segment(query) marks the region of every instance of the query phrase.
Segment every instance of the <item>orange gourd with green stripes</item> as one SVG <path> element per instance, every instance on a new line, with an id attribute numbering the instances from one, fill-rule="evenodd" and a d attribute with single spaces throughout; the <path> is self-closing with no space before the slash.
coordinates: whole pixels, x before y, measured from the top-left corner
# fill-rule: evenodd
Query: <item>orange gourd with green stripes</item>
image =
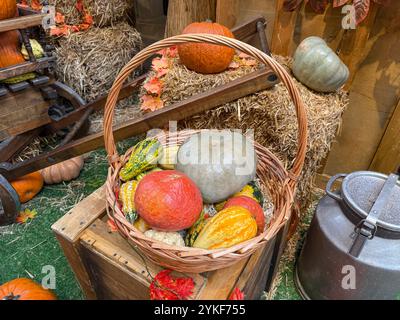
<path id="1" fill-rule="evenodd" d="M 227 248 L 255 237 L 257 233 L 257 224 L 251 213 L 247 209 L 237 206 L 232 206 L 221 211 L 207 221 L 206 225 L 203 227 L 193 245 L 193 247 L 208 249 L 212 249 Z"/>

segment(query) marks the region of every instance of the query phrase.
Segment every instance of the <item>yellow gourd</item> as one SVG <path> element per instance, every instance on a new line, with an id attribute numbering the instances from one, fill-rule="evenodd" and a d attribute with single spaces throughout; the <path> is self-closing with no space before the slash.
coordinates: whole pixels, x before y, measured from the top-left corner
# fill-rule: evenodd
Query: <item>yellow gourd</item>
<path id="1" fill-rule="evenodd" d="M 208 249 L 228 248 L 232 246 L 250 239 L 257 235 L 257 224 L 251 213 L 245 208 L 237 206 L 233 206 L 219 212 L 213 217 L 208 220 L 206 224 L 200 232 L 197 238 L 193 244 L 193 247 Z"/>
<path id="2" fill-rule="evenodd" d="M 121 186 L 119 194 L 119 198 L 123 205 L 123 209 L 122 210 L 126 216 L 128 220 L 132 223 L 137 219 L 137 214 L 135 206 L 134 199 L 135 194 L 138 183 L 138 182 L 134 180 L 125 183 Z"/>

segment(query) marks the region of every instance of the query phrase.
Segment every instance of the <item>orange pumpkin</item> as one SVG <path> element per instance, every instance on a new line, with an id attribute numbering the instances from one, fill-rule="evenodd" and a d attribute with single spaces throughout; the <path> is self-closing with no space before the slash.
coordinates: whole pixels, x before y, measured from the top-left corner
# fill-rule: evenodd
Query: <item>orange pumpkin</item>
<path id="1" fill-rule="evenodd" d="M 30 279 L 24 278 L 17 278 L 6 283 L 0 286 L 0 301 L 3 300 L 58 300 L 55 294 L 49 290 L 45 289 L 40 285 L 34 281 Z"/>
<path id="2" fill-rule="evenodd" d="M 12 18 L 16 16 L 17 12 L 17 7 L 16 0 L 1 0 L 0 3 L 0 20 L 2 20 Z"/>
<path id="3" fill-rule="evenodd" d="M 199 217 L 203 208 L 202 199 L 200 191 L 193 181 L 183 173 L 173 170 L 166 170 L 152 172 L 146 175 L 138 184 L 135 194 L 135 206 L 138 214 L 153 229 L 164 231 L 177 231 L 189 228 L 194 224 Z"/>
<path id="4" fill-rule="evenodd" d="M 39 193 L 43 186 L 44 181 L 42 176 L 39 171 L 32 173 L 19 178 L 11 182 L 11 184 L 19 196 L 21 204 L 30 200 L 34 197 Z"/>
<path id="5" fill-rule="evenodd" d="M 227 69 L 233 58 L 234 54 L 234 49 L 224 46 L 202 43 L 187 43 L 178 46 L 178 51 L 181 62 L 189 69 L 200 73 L 209 74 L 222 72 Z M 201 22 L 199 23 L 194 23 L 190 24 L 183 30 L 183 34 L 196 33 L 203 33 L 226 36 L 230 38 L 234 38 L 234 36 L 230 30 L 224 26 L 217 23 L 207 22 Z"/>
<path id="6" fill-rule="evenodd" d="M 9 31 L 0 33 L 0 68 L 2 68 L 26 62 L 19 49 L 20 45 L 18 31 L 13 30 Z"/>
<path id="7" fill-rule="evenodd" d="M 237 206 L 242 207 L 248 210 L 256 220 L 259 234 L 260 233 L 264 231 L 265 223 L 265 218 L 264 213 L 262 208 L 257 201 L 252 198 L 245 196 L 235 196 L 237 197 L 230 198 L 226 203 L 224 206 L 224 209 L 234 206 Z"/>

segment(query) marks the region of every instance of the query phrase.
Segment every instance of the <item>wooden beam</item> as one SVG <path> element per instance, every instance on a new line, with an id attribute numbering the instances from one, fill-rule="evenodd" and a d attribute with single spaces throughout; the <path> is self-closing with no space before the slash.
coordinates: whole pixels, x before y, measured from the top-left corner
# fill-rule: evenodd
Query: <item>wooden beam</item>
<path id="1" fill-rule="evenodd" d="M 371 170 L 380 172 L 388 174 L 395 171 L 400 165 L 400 99 L 388 125 L 384 135 L 375 155 L 373 160 L 369 168 Z"/>
<path id="2" fill-rule="evenodd" d="M 216 0 L 170 0 L 169 3 L 167 20 L 165 33 L 165 37 L 170 37 L 176 35 L 181 34 L 184 28 L 189 24 L 193 22 L 200 22 L 208 20 L 215 21 L 216 7 Z"/>
<path id="3" fill-rule="evenodd" d="M 13 30 L 23 29 L 36 26 L 41 25 L 44 18 L 47 17 L 47 14 L 32 14 L 34 15 L 30 15 L 18 17 L 10 19 L 1 20 L 0 23 L 0 32 L 4 32 L 8 31 Z"/>
<path id="4" fill-rule="evenodd" d="M 56 61 L 56 57 L 45 57 L 40 59 L 39 59 L 34 62 L 27 62 L 19 64 L 4 68 L 0 68 L 0 81 L 3 80 L 21 75 L 27 73 L 36 71 L 47 68 L 51 65 L 50 64 Z"/>
<path id="5" fill-rule="evenodd" d="M 217 0 L 216 11 L 216 22 L 221 24 L 229 28 L 233 27 L 237 24 L 237 20 L 239 11 L 239 5 L 240 1 L 238 0 Z"/>

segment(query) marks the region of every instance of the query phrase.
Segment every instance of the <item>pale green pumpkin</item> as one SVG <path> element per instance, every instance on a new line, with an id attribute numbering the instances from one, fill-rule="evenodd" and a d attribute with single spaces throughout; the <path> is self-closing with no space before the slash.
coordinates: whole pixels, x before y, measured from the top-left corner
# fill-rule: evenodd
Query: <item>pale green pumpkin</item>
<path id="1" fill-rule="evenodd" d="M 349 76 L 349 71 L 347 67 L 340 59 L 333 50 L 329 48 L 325 41 L 318 37 L 312 36 L 303 40 L 298 47 L 294 55 L 294 60 L 292 70 L 296 78 L 305 85 L 314 90 L 320 92 L 332 92 L 340 88 L 347 80 Z"/>

